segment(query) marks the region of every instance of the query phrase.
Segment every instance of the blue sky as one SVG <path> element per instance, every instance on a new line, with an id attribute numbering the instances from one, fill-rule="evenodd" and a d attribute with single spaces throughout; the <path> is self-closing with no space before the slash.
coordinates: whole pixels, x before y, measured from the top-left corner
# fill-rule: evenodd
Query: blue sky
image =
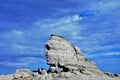
<path id="1" fill-rule="evenodd" d="M 50 34 L 57 34 L 63 36 L 74 45 L 75 45 L 79 46 L 83 53 L 98 65 L 99 68 L 103 71 L 115 73 L 120 73 L 120 23 L 119 25 L 120 19 L 120 1 L 118 0 L 59 0 L 7 0 L 0 0 L 0 74 L 7 73 L 12 73 L 18 68 L 28 68 L 32 70 L 36 70 L 37 68 L 42 67 L 48 68 L 45 58 L 44 51 L 44 46 L 45 42 L 49 39 Z"/>

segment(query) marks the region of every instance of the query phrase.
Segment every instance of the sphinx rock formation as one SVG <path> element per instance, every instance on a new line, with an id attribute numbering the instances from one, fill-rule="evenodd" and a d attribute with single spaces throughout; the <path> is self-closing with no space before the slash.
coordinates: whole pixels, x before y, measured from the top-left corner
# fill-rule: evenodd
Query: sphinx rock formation
<path id="1" fill-rule="evenodd" d="M 51 37 L 45 45 L 45 49 L 46 57 L 48 64 L 52 67 L 54 67 L 62 69 L 63 72 L 67 72 L 72 71 L 70 72 L 79 71 L 80 73 L 87 74 L 96 74 L 103 75 L 103 72 L 100 71 L 95 64 L 96 63 L 90 62 L 89 58 L 86 58 L 77 46 L 74 46 L 62 37 L 60 36 L 55 35 L 51 35 Z"/>
<path id="2" fill-rule="evenodd" d="M 83 53 L 81 51 L 77 46 L 74 46 L 63 37 L 61 36 L 52 34 L 50 38 L 46 43 L 45 46 L 45 50 L 46 58 L 47 62 L 50 66 L 49 72 L 52 73 L 57 72 L 55 73 L 60 74 L 61 77 L 63 77 L 61 80 L 89 80 L 113 80 L 113 79 L 107 76 L 101 71 L 98 68 L 94 62 L 91 62 L 89 58 L 85 57 Z"/>
<path id="3" fill-rule="evenodd" d="M 64 37 L 52 34 L 50 38 L 45 44 L 45 53 L 47 62 L 50 66 L 49 70 L 47 70 L 43 68 L 39 68 L 39 69 L 35 71 L 31 71 L 28 69 L 20 69 L 16 70 L 15 74 L 2 75 L 0 76 L 0 80 L 120 80 L 120 75 L 116 74 L 114 74 L 107 72 L 103 73 L 103 72 L 99 70 L 95 63 L 90 61 L 90 59 L 84 56 L 84 55 L 81 51 L 77 46 L 74 46 L 66 40 L 65 41 Z"/>

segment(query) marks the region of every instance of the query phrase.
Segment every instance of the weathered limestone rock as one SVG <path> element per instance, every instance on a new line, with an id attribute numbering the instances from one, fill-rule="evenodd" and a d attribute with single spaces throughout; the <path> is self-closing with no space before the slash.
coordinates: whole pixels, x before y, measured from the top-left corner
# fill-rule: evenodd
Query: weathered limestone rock
<path id="1" fill-rule="evenodd" d="M 66 80 L 120 80 L 120 79 L 115 78 L 111 78 L 107 76 L 94 75 L 83 75 L 82 74 L 78 75 L 71 76 Z"/>
<path id="2" fill-rule="evenodd" d="M 109 72 L 104 72 L 104 74 L 108 76 L 113 78 L 118 77 L 120 77 L 120 75 L 118 74 L 113 74 Z"/>
<path id="3" fill-rule="evenodd" d="M 97 74 L 101 75 L 103 74 L 97 67 L 93 62 L 90 62 L 89 58 L 86 58 L 78 47 L 76 46 L 71 45 L 71 43 L 70 43 L 62 37 L 57 35 L 51 35 L 50 39 L 48 41 L 45 45 L 45 49 L 46 57 L 47 61 L 50 66 L 53 66 L 58 68 L 62 68 L 63 70 L 63 72 L 72 71 L 80 71 L 80 73 L 87 74 Z M 83 66 L 82 68 L 79 66 Z"/>
<path id="4" fill-rule="evenodd" d="M 47 73 L 47 71 L 43 68 L 39 68 L 38 71 L 38 73 L 42 75 L 46 75 Z"/>
<path id="5" fill-rule="evenodd" d="M 16 79 L 20 80 L 18 79 L 30 78 L 32 76 L 32 72 L 28 69 L 17 69 L 14 75 L 12 76 L 14 76 L 14 80 L 18 80 Z"/>
<path id="6" fill-rule="evenodd" d="M 4 75 L 0 75 L 0 80 L 13 80 L 14 76 L 13 78 L 13 74 L 6 74 Z"/>
<path id="7" fill-rule="evenodd" d="M 51 37 L 49 41 L 45 44 L 45 50 L 47 61 L 49 65 L 53 66 L 53 65 L 57 67 L 58 63 L 60 64 L 58 65 L 67 65 L 65 66 L 70 65 L 76 65 L 77 62 L 76 53 L 72 45 L 66 40 L 62 37 L 55 35 L 51 35 Z"/>
<path id="8" fill-rule="evenodd" d="M 50 67 L 49 72 L 53 73 L 57 73 L 60 74 L 62 70 L 62 69 L 55 67 Z"/>
<path id="9" fill-rule="evenodd" d="M 73 46 L 74 49 L 76 53 L 77 60 L 85 60 L 86 59 L 82 52 L 81 51 L 77 46 Z"/>

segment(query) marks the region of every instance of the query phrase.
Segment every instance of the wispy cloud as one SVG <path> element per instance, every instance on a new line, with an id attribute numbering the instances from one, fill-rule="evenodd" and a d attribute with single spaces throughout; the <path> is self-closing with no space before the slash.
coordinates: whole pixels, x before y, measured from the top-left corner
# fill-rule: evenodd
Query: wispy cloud
<path id="1" fill-rule="evenodd" d="M 24 32 L 19 30 L 14 30 L 12 31 L 11 32 L 11 33 L 18 36 L 24 34 Z"/>
<path id="2" fill-rule="evenodd" d="M 40 48 L 31 46 L 21 45 L 18 44 L 14 44 L 11 46 L 15 49 L 22 50 L 26 50 L 30 49 L 36 51 L 40 51 Z"/>
<path id="3" fill-rule="evenodd" d="M 0 62 L 0 65 L 11 67 L 16 67 L 14 68 L 21 67 L 26 67 L 24 66 L 28 67 L 29 63 L 19 62 L 14 62 L 6 61 L 2 61 L 4 62 Z"/>
<path id="4" fill-rule="evenodd" d="M 21 67 L 21 68 L 28 67 L 33 63 L 38 63 L 39 60 L 39 63 L 43 62 L 41 63 L 46 63 L 45 60 L 46 59 L 34 57 L 21 57 L 23 58 L 18 57 L 17 59 L 18 60 L 13 62 L 11 61 L 4 61 L 0 62 L 0 65 L 4 65 L 5 66 L 18 68 Z"/>
<path id="5" fill-rule="evenodd" d="M 109 53 L 104 52 L 104 53 L 99 54 L 101 53 L 98 54 L 98 53 L 91 55 L 93 54 L 89 55 L 87 55 L 91 58 L 103 57 L 116 56 L 120 56 L 120 52 L 107 52 Z"/>
<path id="6" fill-rule="evenodd" d="M 39 61 L 40 62 L 45 62 L 45 59 L 41 58 L 31 57 L 25 57 L 18 60 L 21 62 L 31 63 L 35 63 Z"/>
<path id="7" fill-rule="evenodd" d="M 104 56 L 112 56 L 117 55 L 115 56 L 120 56 L 120 52 L 112 52 L 104 54 Z"/>
<path id="8" fill-rule="evenodd" d="M 81 26 L 77 24 L 79 23 L 78 22 L 82 20 L 82 19 L 79 15 L 75 14 L 76 15 L 67 16 L 69 17 L 64 17 L 56 19 L 47 19 L 43 21 L 38 21 L 34 24 L 37 26 L 37 29 L 42 30 L 48 32 L 45 34 L 50 34 L 54 33 L 55 34 L 64 35 L 64 36 L 68 34 L 72 36 L 73 38 L 75 34 L 75 31 L 76 33 L 78 29 L 81 30 Z M 64 33 L 66 34 L 63 34 Z"/>
<path id="9" fill-rule="evenodd" d="M 118 62 L 119 65 L 118 59 L 119 60 L 118 58 L 109 58 L 105 59 L 101 58 L 102 59 L 97 59 L 94 61 L 100 64 L 105 64 L 103 63 L 108 64 L 113 64 L 117 62 Z"/>

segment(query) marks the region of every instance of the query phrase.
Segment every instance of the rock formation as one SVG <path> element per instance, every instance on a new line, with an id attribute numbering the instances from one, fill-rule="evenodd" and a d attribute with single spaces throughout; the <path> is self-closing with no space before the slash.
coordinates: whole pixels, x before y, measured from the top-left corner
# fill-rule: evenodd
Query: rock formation
<path id="1" fill-rule="evenodd" d="M 77 46 L 74 46 L 66 40 L 62 36 L 54 35 L 52 34 L 50 38 L 45 44 L 45 53 L 47 62 L 50 67 L 48 71 L 42 68 L 37 70 L 33 72 L 27 69 L 20 69 L 16 70 L 15 74 L 11 75 L 2 75 L 0 76 L 0 80 L 120 80 L 120 75 L 116 74 L 109 73 L 107 72 L 103 73 L 103 72 L 99 70 L 95 63 L 90 61 L 90 59 L 84 56 L 84 55 L 81 51 Z M 9 77 L 11 78 L 8 78 Z"/>
<path id="2" fill-rule="evenodd" d="M 89 59 L 85 57 L 78 47 L 76 46 L 71 45 L 68 41 L 63 38 L 63 37 L 55 35 L 51 35 L 51 37 L 47 43 L 45 45 L 45 49 L 46 57 L 48 64 L 52 67 L 60 68 L 64 71 L 63 72 L 75 71 L 79 71 L 84 74 L 96 74 L 103 75 L 103 72 L 100 71 L 95 64 L 96 63 L 90 62 L 90 60 Z"/>

